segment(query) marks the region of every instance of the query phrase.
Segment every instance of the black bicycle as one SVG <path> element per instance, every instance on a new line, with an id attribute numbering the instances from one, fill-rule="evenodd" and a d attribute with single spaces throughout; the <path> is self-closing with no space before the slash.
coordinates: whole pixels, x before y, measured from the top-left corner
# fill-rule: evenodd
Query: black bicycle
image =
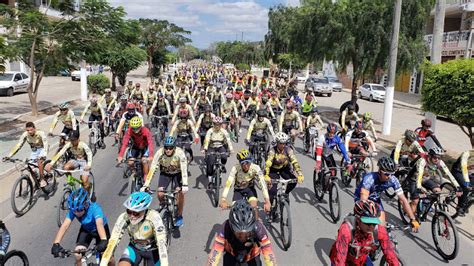
<path id="1" fill-rule="evenodd" d="M 262 133 L 258 133 L 255 135 L 255 139 L 253 143 L 249 143 L 249 146 L 253 146 L 252 153 L 254 160 L 255 158 L 255 163 L 262 169 L 266 168 L 265 167 L 266 157 L 268 156 L 267 153 L 266 149 L 267 143 L 265 139 L 265 135 Z"/>
<path id="2" fill-rule="evenodd" d="M 393 244 L 394 246 L 396 255 L 400 266 L 404 266 L 408 265 L 403 259 L 400 255 L 398 248 L 398 242 L 395 238 L 395 237 L 392 233 L 392 231 L 399 230 L 404 231 L 410 228 L 410 226 L 400 227 L 402 226 L 397 226 L 390 224 L 386 223 L 386 229 L 390 240 Z M 377 245 L 378 248 L 370 254 L 370 257 L 372 261 L 376 261 L 382 252 L 382 250 L 381 245 Z M 385 255 L 383 255 L 380 260 L 380 266 L 388 265 Z"/>
<path id="3" fill-rule="evenodd" d="M 165 138 L 165 126 L 164 122 L 167 117 L 168 116 L 159 116 L 153 115 L 149 118 L 151 119 L 152 132 L 156 145 L 159 146 L 161 145 L 161 142 L 163 142 Z"/>
<path id="4" fill-rule="evenodd" d="M 2 257 L 0 257 L 0 265 L 5 266 L 11 266 L 15 265 L 29 266 L 29 262 L 27 257 L 25 253 L 23 251 L 15 250 L 11 250 L 7 252 L 7 250 L 5 250 L 6 254 Z M 11 237 L 8 233 L 7 229 L 5 227 L 4 229 L 0 229 L 0 244 L 3 244 L 4 240 L 2 238 L 3 232 L 4 234 L 3 230 L 6 230 L 7 237 Z M 2 223 L 3 224 L 4 223 L 0 221 L 0 223 Z"/>
<path id="5" fill-rule="evenodd" d="M 452 219 L 456 219 L 459 215 L 460 210 L 462 210 L 465 214 L 469 213 L 469 211 L 470 207 L 474 205 L 474 190 L 472 187 L 468 190 L 463 192 L 464 193 L 468 193 L 467 198 L 467 200 L 464 206 L 460 207 L 459 204 L 459 199 L 461 199 L 454 194 L 449 194 L 449 196 L 445 198 L 446 209 L 445 210 L 451 217 Z M 444 183 L 440 186 L 442 191 L 446 191 L 455 192 L 456 188 L 450 183 Z"/>
<path id="6" fill-rule="evenodd" d="M 100 264 L 100 254 L 96 249 L 96 247 L 92 247 L 84 250 L 74 251 L 76 250 L 64 250 L 59 254 L 59 258 L 67 258 L 75 254 L 80 254 L 82 255 L 81 262 L 81 266 L 99 266 Z"/>
<path id="7" fill-rule="evenodd" d="M 170 183 L 171 189 L 164 191 L 164 198 L 163 203 L 158 211 L 160 214 L 164 225 L 166 230 L 166 236 L 167 246 L 169 247 L 171 243 L 172 234 L 176 227 L 175 224 L 175 220 L 177 216 L 178 209 L 177 202 L 177 194 L 181 191 L 178 189 L 173 189 L 175 186 L 175 180 L 173 179 Z"/>
<path id="8" fill-rule="evenodd" d="M 222 167 L 226 167 L 222 164 L 221 159 L 223 157 L 227 157 L 229 153 L 225 152 L 207 152 L 206 155 L 206 161 L 212 156 L 214 156 L 213 171 L 213 185 L 209 187 L 209 189 L 211 193 L 211 200 L 214 207 L 218 207 L 219 203 L 220 190 L 221 182 L 221 171 Z"/>
<path id="9" fill-rule="evenodd" d="M 176 139 L 176 146 L 182 148 L 186 156 L 188 164 L 189 163 L 191 163 L 191 159 L 192 159 L 191 155 L 187 149 L 190 148 L 193 142 L 191 139 L 191 135 L 187 133 L 182 133 L 178 135 Z"/>
<path id="10" fill-rule="evenodd" d="M 132 167 L 128 167 L 128 164 L 124 172 L 123 177 L 129 179 L 130 194 L 140 190 L 144 183 L 143 180 L 143 168 L 141 158 L 129 158 L 128 160 L 134 159 L 133 160 L 133 162 Z M 119 162 L 116 166 L 116 167 L 120 167 L 124 164 L 126 163 L 123 162 Z"/>
<path id="11" fill-rule="evenodd" d="M 321 169 L 319 172 L 315 167 L 313 174 L 313 185 L 316 199 L 320 202 L 323 198 L 325 193 L 329 193 L 329 200 L 330 214 L 332 219 L 334 223 L 338 222 L 340 218 L 341 204 L 339 196 L 339 191 L 337 183 L 337 170 L 342 168 L 340 167 L 325 167 L 325 160 L 322 160 Z"/>
<path id="12" fill-rule="evenodd" d="M 347 175 L 341 175 L 341 181 L 346 187 L 350 185 L 352 179 L 356 179 L 356 187 L 358 187 L 364 176 L 373 169 L 373 157 L 376 156 L 376 153 L 372 153 L 368 155 L 352 155 L 351 161 L 352 165 L 352 172 Z M 340 164 L 341 167 L 343 167 L 345 162 L 345 158 L 342 158 Z"/>

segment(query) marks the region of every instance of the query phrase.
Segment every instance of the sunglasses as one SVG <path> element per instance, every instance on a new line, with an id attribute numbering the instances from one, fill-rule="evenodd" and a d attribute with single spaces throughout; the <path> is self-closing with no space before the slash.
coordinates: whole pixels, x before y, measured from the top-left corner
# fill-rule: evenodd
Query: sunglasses
<path id="1" fill-rule="evenodd" d="M 83 206 L 82 208 L 78 208 L 74 210 L 73 209 L 73 213 L 80 213 L 86 210 L 85 209 Z"/>
<path id="2" fill-rule="evenodd" d="M 168 146 L 163 148 L 166 150 L 172 150 L 175 148 L 171 146 Z"/>
<path id="3" fill-rule="evenodd" d="M 377 226 L 377 224 L 368 223 L 364 223 L 366 226 L 373 227 Z"/>
<path id="4" fill-rule="evenodd" d="M 383 175 L 390 176 L 395 174 L 395 172 L 389 172 L 381 171 Z"/>
<path id="5" fill-rule="evenodd" d="M 141 212 L 137 212 L 127 209 L 126 212 L 129 216 L 132 216 L 137 217 L 141 215 Z"/>

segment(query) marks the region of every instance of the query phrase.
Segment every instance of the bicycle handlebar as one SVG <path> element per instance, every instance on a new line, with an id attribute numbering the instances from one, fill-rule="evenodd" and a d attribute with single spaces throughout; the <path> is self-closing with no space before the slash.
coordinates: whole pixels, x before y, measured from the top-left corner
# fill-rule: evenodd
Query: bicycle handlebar
<path id="1" fill-rule="evenodd" d="M 87 253 L 92 252 L 96 252 L 96 247 L 92 247 L 87 249 L 75 251 L 76 250 L 63 250 L 60 254 L 59 258 L 65 258 L 69 257 L 74 254 L 78 254 L 85 255 Z"/>

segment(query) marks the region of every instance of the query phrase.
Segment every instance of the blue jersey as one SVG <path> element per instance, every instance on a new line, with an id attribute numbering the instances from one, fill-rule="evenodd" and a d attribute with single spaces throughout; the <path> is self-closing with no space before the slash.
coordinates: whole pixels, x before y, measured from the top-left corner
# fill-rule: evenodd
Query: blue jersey
<path id="1" fill-rule="evenodd" d="M 76 217 L 81 224 L 84 229 L 89 232 L 95 232 L 97 231 L 96 222 L 97 219 L 102 218 L 104 226 L 107 224 L 107 219 L 103 213 L 102 208 L 97 204 L 93 202 L 91 202 L 89 207 L 86 212 L 82 217 L 77 217 L 71 210 L 67 215 L 67 219 L 68 217 L 71 221 L 75 219 Z"/>
<path id="2" fill-rule="evenodd" d="M 318 140 L 318 146 L 320 146 L 324 148 L 324 149 L 333 150 L 338 146 L 346 162 L 350 163 L 350 159 L 345 148 L 345 146 L 342 140 L 339 136 L 335 135 L 334 134 L 333 138 L 329 138 L 327 134 L 323 135 L 321 135 L 321 136 Z"/>
<path id="3" fill-rule="evenodd" d="M 362 181 L 356 189 L 354 196 L 355 201 L 359 200 L 360 198 L 361 189 L 363 188 L 369 191 L 369 199 L 377 203 L 381 203 L 380 194 L 384 191 L 389 188 L 393 188 L 398 196 L 404 190 L 402 189 L 398 179 L 392 174 L 389 179 L 385 182 L 380 182 L 380 176 L 378 172 L 371 172 L 364 176 Z"/>

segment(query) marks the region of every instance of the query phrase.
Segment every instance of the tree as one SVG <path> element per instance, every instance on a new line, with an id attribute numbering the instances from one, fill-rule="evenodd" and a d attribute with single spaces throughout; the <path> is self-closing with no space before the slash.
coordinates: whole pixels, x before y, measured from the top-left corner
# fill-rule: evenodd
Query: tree
<path id="1" fill-rule="evenodd" d="M 186 45 L 178 48 L 178 50 L 177 54 L 185 61 L 200 58 L 201 53 L 200 53 L 199 49 L 191 45 Z"/>
<path id="2" fill-rule="evenodd" d="M 112 88 L 115 89 L 115 77 L 117 77 L 121 86 L 125 86 L 127 74 L 131 71 L 139 67 L 146 59 L 146 52 L 142 49 L 135 45 L 134 45 L 121 50 L 115 50 L 111 51 L 106 55 L 105 62 L 110 66 L 112 74 Z"/>
<path id="3" fill-rule="evenodd" d="M 245 42 L 236 41 L 232 42 L 220 42 L 216 43 L 215 53 L 226 63 L 241 64 L 248 64 L 246 65 L 255 64 L 265 64 L 263 46 L 263 42 Z"/>
<path id="4" fill-rule="evenodd" d="M 159 66 L 154 66 L 153 61 L 154 55 L 156 58 L 156 52 L 169 46 L 178 47 L 183 45 L 186 43 L 191 42 L 191 40 L 184 36 L 192 33 L 183 28 L 176 25 L 165 20 L 147 19 L 138 19 L 142 29 L 142 32 L 140 38 L 141 43 L 144 45 L 147 53 L 148 71 L 148 76 L 152 77 L 153 72 L 153 68 L 159 69 Z"/>
<path id="5" fill-rule="evenodd" d="M 6 48 L 5 41 L 1 36 L 0 39 L 0 73 L 3 73 L 5 71 L 6 67 L 5 68 Z"/>
<path id="6" fill-rule="evenodd" d="M 424 74 L 424 81 L 422 89 L 422 106 L 425 111 L 433 112 L 438 115 L 447 117 L 453 120 L 469 138 L 473 148 L 474 146 L 474 107 L 473 103 L 474 95 L 474 59 L 459 59 L 449 61 L 443 64 L 436 64 L 426 63 Z"/>

